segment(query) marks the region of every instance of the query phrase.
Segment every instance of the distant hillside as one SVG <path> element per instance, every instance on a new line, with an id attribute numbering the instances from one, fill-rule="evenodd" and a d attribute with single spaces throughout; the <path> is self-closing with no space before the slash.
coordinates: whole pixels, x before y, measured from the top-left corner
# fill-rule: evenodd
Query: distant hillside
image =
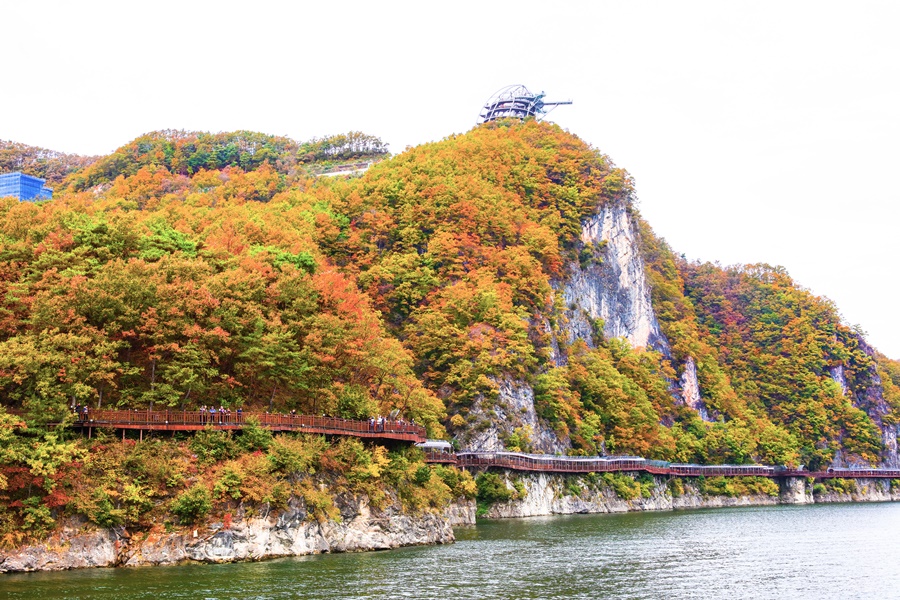
<path id="1" fill-rule="evenodd" d="M 69 175 L 86 167 L 95 161 L 98 157 L 63 153 L 15 142 L 0 140 L 0 173 L 11 172 L 19 172 L 45 179 L 50 187 L 56 187 Z"/>

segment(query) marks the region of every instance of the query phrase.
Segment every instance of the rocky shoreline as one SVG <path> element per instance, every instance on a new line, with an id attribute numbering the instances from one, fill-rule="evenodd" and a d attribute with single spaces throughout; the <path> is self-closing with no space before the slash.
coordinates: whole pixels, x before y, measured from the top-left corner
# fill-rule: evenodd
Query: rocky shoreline
<path id="1" fill-rule="evenodd" d="M 341 519 L 337 521 L 319 521 L 308 515 L 301 498 L 292 498 L 286 509 L 269 511 L 251 516 L 238 512 L 230 524 L 213 520 L 194 530 L 172 532 L 146 531 L 131 532 L 121 527 L 106 529 L 90 528 L 85 522 L 71 521 L 44 543 L 27 546 L 13 551 L 0 551 L 0 573 L 62 570 L 99 567 L 170 565 L 188 562 L 213 563 L 249 561 L 332 552 L 356 552 L 391 549 L 406 546 L 453 543 L 453 527 L 476 524 L 476 506 L 473 500 L 458 499 L 440 513 L 405 514 L 396 502 L 381 510 L 369 506 L 366 496 L 340 498 Z M 578 514 L 681 510 L 685 509 L 796 504 L 900 501 L 900 490 L 892 489 L 888 480 L 857 479 L 853 490 L 816 490 L 812 483 L 798 478 L 782 480 L 777 494 L 713 495 L 701 493 L 696 482 L 685 479 L 676 495 L 665 478 L 654 477 L 647 493 L 631 499 L 621 498 L 610 486 L 596 485 L 582 476 L 515 473 L 503 470 L 501 476 L 509 489 L 520 489 L 520 498 L 491 504 L 478 517 L 496 519 Z"/>
<path id="2" fill-rule="evenodd" d="M 658 511 L 746 506 L 788 505 L 823 503 L 900 501 L 900 490 L 892 490 L 889 481 L 877 479 L 855 479 L 855 491 L 814 493 L 814 485 L 801 478 L 787 478 L 780 483 L 778 493 L 773 495 L 764 493 L 733 496 L 703 494 L 696 483 L 683 478 L 683 491 L 673 495 L 665 477 L 654 477 L 647 497 L 641 496 L 631 499 L 622 498 L 609 486 L 594 486 L 584 477 L 565 475 L 536 474 L 522 475 L 507 470 L 501 473 L 510 490 L 518 486 L 525 493 L 519 498 L 493 504 L 478 516 L 491 519 L 575 514 L 614 513 L 641 511 Z"/>
<path id="3" fill-rule="evenodd" d="M 390 549 L 405 546 L 449 543 L 454 541 L 453 526 L 475 523 L 475 501 L 460 500 L 453 503 L 442 513 L 427 512 L 413 515 L 402 512 L 397 502 L 381 511 L 369 506 L 367 497 L 357 498 L 343 498 L 339 505 L 342 518 L 338 521 L 319 521 L 309 516 L 301 498 L 292 498 L 286 509 L 269 511 L 252 517 L 238 513 L 228 526 L 222 521 L 211 521 L 194 530 L 173 532 L 130 532 L 124 528 L 89 529 L 85 523 L 72 521 L 44 543 L 23 547 L 10 552 L 0 551 L 0 573 L 61 570 L 100 567 L 170 565 L 188 562 L 216 563 L 263 560 L 273 558 L 333 552 L 355 552 Z"/>

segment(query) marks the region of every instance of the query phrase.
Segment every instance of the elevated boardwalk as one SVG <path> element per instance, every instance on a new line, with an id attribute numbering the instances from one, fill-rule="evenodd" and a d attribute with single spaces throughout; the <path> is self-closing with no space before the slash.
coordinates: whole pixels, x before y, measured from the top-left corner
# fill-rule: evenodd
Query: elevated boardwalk
<path id="1" fill-rule="evenodd" d="M 348 435 L 362 438 L 392 440 L 418 443 L 426 441 L 426 432 L 424 427 L 405 421 L 385 420 L 381 423 L 369 421 L 315 416 L 249 412 L 228 414 L 193 411 L 105 410 L 91 410 L 79 416 L 72 426 L 84 429 L 103 427 L 125 430 L 158 431 L 199 431 L 208 428 L 219 430 L 242 430 L 248 419 L 255 418 L 262 427 L 274 431 L 293 431 L 313 434 L 336 435 Z"/>
<path id="2" fill-rule="evenodd" d="M 560 456 L 504 452 L 453 452 L 425 450 L 426 463 L 452 465 L 469 469 L 499 468 L 527 472 L 567 473 L 645 472 L 655 475 L 675 477 L 756 476 L 775 478 L 810 477 L 817 479 L 847 478 L 852 479 L 867 478 L 900 479 L 900 469 L 854 468 L 837 468 L 819 471 L 763 465 L 703 465 L 672 463 L 633 456 L 595 457 Z M 315 416 L 265 413 L 212 413 L 196 411 L 104 410 L 89 410 L 79 416 L 71 426 L 85 430 L 101 427 L 123 430 L 158 431 L 198 431 L 210 428 L 218 430 L 242 430 L 250 418 L 255 418 L 261 426 L 273 431 L 290 431 L 314 434 L 350 436 L 366 439 L 399 441 L 419 444 L 427 441 L 424 427 L 406 421 L 384 420 L 379 422 Z"/>
<path id="3" fill-rule="evenodd" d="M 822 472 L 763 465 L 702 465 L 671 463 L 629 456 L 615 457 L 572 457 L 503 452 L 462 452 L 458 453 L 436 452 L 426 452 L 426 462 L 434 463 L 451 464 L 464 468 L 486 469 L 499 468 L 530 472 L 567 473 L 643 472 L 670 477 L 758 476 L 771 478 L 794 477 L 812 477 L 816 479 L 847 478 L 877 478 L 900 479 L 900 469 L 875 469 L 869 468 L 847 469 L 829 469 Z"/>

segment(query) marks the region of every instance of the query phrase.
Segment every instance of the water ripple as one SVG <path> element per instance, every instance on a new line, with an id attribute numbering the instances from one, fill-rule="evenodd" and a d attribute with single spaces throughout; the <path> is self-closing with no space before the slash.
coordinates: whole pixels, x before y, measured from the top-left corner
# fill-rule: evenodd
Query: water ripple
<path id="1" fill-rule="evenodd" d="M 477 527 L 457 529 L 457 544 L 371 553 L 326 555 L 249 563 L 0 575 L 0 596 L 17 599 L 36 598 L 168 600 L 186 598 L 230 599 L 331 598 L 391 599 L 434 598 L 442 600 L 497 599 L 585 599 L 612 598 L 641 599 L 784 599 L 900 597 L 900 572 L 895 568 L 900 530 L 900 504 L 857 504 L 798 507 L 767 507 L 614 515 L 593 515 L 482 522 Z"/>

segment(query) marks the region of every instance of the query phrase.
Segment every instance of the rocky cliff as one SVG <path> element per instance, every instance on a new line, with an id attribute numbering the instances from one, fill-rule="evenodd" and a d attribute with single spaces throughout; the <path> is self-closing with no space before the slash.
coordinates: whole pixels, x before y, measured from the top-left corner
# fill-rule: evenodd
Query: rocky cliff
<path id="1" fill-rule="evenodd" d="M 474 502 L 461 500 L 448 506 L 445 514 L 425 513 L 414 515 L 404 513 L 396 503 L 380 511 L 369 506 L 367 497 L 339 497 L 341 519 L 334 521 L 319 521 L 309 516 L 302 499 L 293 497 L 286 509 L 269 511 L 253 516 L 238 513 L 232 522 L 214 521 L 187 532 L 167 533 L 159 531 L 133 533 L 123 528 L 91 529 L 83 522 L 72 521 L 45 543 L 7 552 L 0 551 L 0 572 L 59 570 L 94 567 L 164 565 L 186 562 L 230 562 L 331 552 L 348 552 L 387 549 L 413 545 L 448 543 L 454 541 L 452 526 L 474 523 Z"/>
<path id="2" fill-rule="evenodd" d="M 660 331 L 651 301 L 650 289 L 640 252 L 639 233 L 626 203 L 622 201 L 603 206 L 595 215 L 582 223 L 581 241 L 583 248 L 580 261 L 570 263 L 566 280 L 558 286 L 558 292 L 562 295 L 566 309 L 566 323 L 563 329 L 564 341 L 569 344 L 583 338 L 591 347 L 597 320 L 602 320 L 603 335 L 607 338 L 623 337 L 634 347 L 649 347 L 668 354 L 668 343 Z"/>
<path id="3" fill-rule="evenodd" d="M 682 492 L 674 496 L 668 487 L 666 478 L 654 477 L 648 495 L 639 495 L 631 499 L 621 497 L 610 487 L 584 476 L 570 475 L 531 474 L 525 475 L 505 472 L 503 476 L 510 489 L 514 489 L 516 481 L 525 492 L 524 497 L 491 505 L 483 515 L 488 518 L 510 518 L 565 514 L 612 513 L 639 511 L 655 511 L 691 508 L 779 504 L 778 497 L 762 494 L 734 497 L 702 495 L 693 484 L 686 483 Z"/>
<path id="4" fill-rule="evenodd" d="M 866 479 L 856 480 L 850 491 L 820 490 L 816 493 L 806 480 L 801 478 L 788 478 L 780 482 L 778 492 L 774 494 L 760 493 L 731 496 L 702 493 L 696 481 L 686 478 L 680 480 L 680 489 L 675 493 L 664 477 L 654 477 L 648 493 L 630 499 L 621 497 L 610 487 L 584 476 L 572 475 L 520 474 L 507 471 L 501 474 L 509 489 L 513 490 L 517 487 L 525 492 L 517 499 L 490 505 L 482 515 L 487 518 L 513 518 L 562 514 L 609 513 L 745 506 L 850 502 L 900 501 L 900 490 L 893 489 L 888 480 Z"/>
<path id="5" fill-rule="evenodd" d="M 462 448 L 472 451 L 501 451 L 507 448 L 504 441 L 517 432 L 527 436 L 530 441 L 530 447 L 536 452 L 548 454 L 564 453 L 570 447 L 567 440 L 560 439 L 552 429 L 536 414 L 533 388 L 525 382 L 506 379 L 498 383 L 499 392 L 496 398 L 486 401 L 483 397 L 475 402 L 470 410 L 470 419 L 479 424 L 459 439 Z"/>
<path id="6" fill-rule="evenodd" d="M 865 384 L 852 389 L 845 376 L 843 364 L 839 364 L 829 367 L 828 371 L 831 377 L 840 388 L 843 395 L 850 398 L 854 406 L 864 411 L 880 430 L 884 447 L 879 466 L 886 468 L 900 468 L 900 454 L 898 454 L 898 434 L 900 426 L 885 421 L 884 417 L 892 411 L 885 398 L 881 377 L 878 372 L 875 363 L 875 350 L 860 336 L 856 336 L 860 349 L 874 361 L 864 378 Z M 856 462 L 855 457 L 847 457 L 839 451 L 831 465 L 837 467 L 846 467 Z"/>
<path id="7" fill-rule="evenodd" d="M 580 260 L 568 263 L 565 279 L 554 283 L 554 293 L 562 297 L 563 312 L 556 330 L 546 325 L 551 341 L 551 362 L 560 365 L 567 363 L 566 348 L 579 338 L 592 348 L 598 333 L 607 338 L 624 338 L 634 348 L 650 348 L 670 357 L 669 343 L 660 329 L 651 300 L 651 292 L 641 253 L 638 226 L 626 201 L 618 201 L 600 207 L 597 213 L 582 223 Z M 532 451 L 543 453 L 564 453 L 572 445 L 538 418 L 534 408 L 534 392 L 527 383 L 520 381 L 501 381 L 497 398 L 478 401 L 471 407 L 469 421 L 478 424 L 457 439 L 461 448 L 473 451 L 496 451 L 505 449 L 504 441 L 517 430 L 528 432 Z M 678 401 L 696 410 L 704 420 L 710 420 L 699 388 L 694 360 L 688 356 L 679 381 L 672 381 L 672 392 Z"/>

